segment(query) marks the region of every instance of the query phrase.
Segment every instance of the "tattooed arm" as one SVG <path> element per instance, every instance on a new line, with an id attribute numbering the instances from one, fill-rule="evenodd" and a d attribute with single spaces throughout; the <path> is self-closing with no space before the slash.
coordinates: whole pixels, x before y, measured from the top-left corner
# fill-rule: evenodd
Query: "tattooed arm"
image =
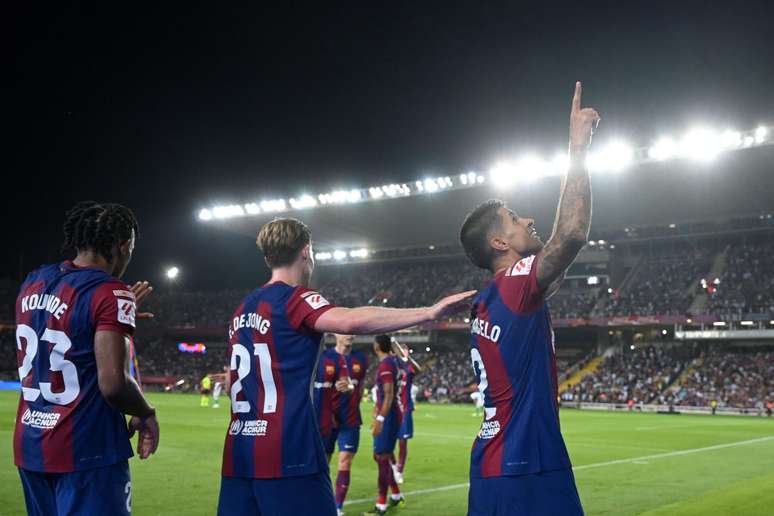
<path id="1" fill-rule="evenodd" d="M 562 182 L 561 193 L 552 235 L 543 250 L 539 253 L 537 263 L 537 283 L 540 288 L 556 290 L 565 273 L 587 241 L 591 217 L 591 190 L 589 174 L 585 163 L 587 150 L 590 143 L 593 131 L 601 118 L 593 108 L 581 108 L 581 83 L 577 81 L 572 104 L 570 123 L 569 168 Z"/>

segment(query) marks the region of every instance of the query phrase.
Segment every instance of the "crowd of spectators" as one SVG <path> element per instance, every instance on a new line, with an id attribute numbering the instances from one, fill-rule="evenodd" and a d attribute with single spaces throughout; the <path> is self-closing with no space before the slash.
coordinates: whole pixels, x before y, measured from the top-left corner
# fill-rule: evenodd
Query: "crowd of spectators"
<path id="1" fill-rule="evenodd" d="M 682 252 L 673 254 L 646 254 L 628 283 L 620 293 L 614 292 L 604 305 L 595 310 L 595 315 L 604 317 L 642 315 L 681 315 L 686 314 L 694 298 L 694 287 L 710 270 L 715 253 L 710 250 L 686 249 Z"/>
<path id="2" fill-rule="evenodd" d="M 709 406 L 714 399 L 720 407 L 733 407 L 753 409 L 762 409 L 767 401 L 774 401 L 774 351 L 768 349 L 764 351 L 748 351 L 728 352 L 716 346 L 705 352 L 694 361 L 689 372 L 679 385 L 672 390 L 675 405 L 702 406 Z"/>
<path id="3" fill-rule="evenodd" d="M 695 352 L 693 346 L 685 345 L 672 347 L 647 345 L 606 357 L 594 372 L 588 375 L 562 395 L 562 400 L 573 402 L 626 403 L 631 399 L 636 403 L 666 402 L 663 394 L 666 388 L 675 381 Z"/>
<path id="4" fill-rule="evenodd" d="M 200 381 L 206 374 L 219 373 L 223 372 L 223 367 L 229 364 L 226 344 L 207 345 L 207 353 L 195 353 L 181 352 L 178 348 L 178 343 L 172 341 L 166 340 L 154 340 L 147 342 L 137 342 L 136 350 L 141 376 L 146 377 L 151 376 L 174 377 L 175 381 L 184 380 L 182 384 L 175 388 L 182 390 L 196 390 Z"/>
<path id="5" fill-rule="evenodd" d="M 759 242 L 728 247 L 726 265 L 718 285 L 712 287 L 716 289 L 710 296 L 707 304 L 708 312 L 732 320 L 738 320 L 749 314 L 767 314 L 774 318 L 774 241 Z"/>

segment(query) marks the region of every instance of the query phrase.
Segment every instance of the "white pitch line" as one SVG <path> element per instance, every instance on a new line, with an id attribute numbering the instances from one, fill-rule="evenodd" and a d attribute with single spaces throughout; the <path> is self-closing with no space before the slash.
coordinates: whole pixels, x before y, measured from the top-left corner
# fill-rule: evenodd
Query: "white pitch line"
<path id="1" fill-rule="evenodd" d="M 656 459 L 680 456 L 746 445 L 770 441 L 774 439 L 774 435 L 765 437 L 747 440 L 704 447 L 643 456 L 583 465 L 573 467 L 573 472 L 578 471 L 621 464 L 636 463 Z M 402 493 L 407 496 L 432 493 L 469 487 L 469 483 L 463 483 L 423 489 Z M 373 501 L 373 497 L 346 501 L 345 505 L 362 503 Z"/>

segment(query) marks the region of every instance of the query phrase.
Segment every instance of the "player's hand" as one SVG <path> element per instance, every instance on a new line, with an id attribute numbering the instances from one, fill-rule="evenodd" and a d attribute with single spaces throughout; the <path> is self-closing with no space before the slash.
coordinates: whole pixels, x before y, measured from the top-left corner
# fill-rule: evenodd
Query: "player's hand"
<path id="1" fill-rule="evenodd" d="M 345 378 L 341 378 L 335 382 L 335 387 L 338 392 L 344 393 L 349 391 L 350 389 L 350 385 L 349 381 Z"/>
<path id="2" fill-rule="evenodd" d="M 135 296 L 135 302 L 138 307 L 143 300 L 149 295 L 153 292 L 153 288 L 148 281 L 137 281 L 131 288 L 131 290 Z M 153 318 L 155 314 L 148 312 L 139 312 L 136 314 L 136 318 Z"/>
<path id="3" fill-rule="evenodd" d="M 372 437 L 376 437 L 382 433 L 384 423 L 383 422 L 375 419 L 372 425 Z"/>
<path id="4" fill-rule="evenodd" d="M 140 459 L 146 459 L 157 450 L 160 434 L 159 425 L 155 415 L 144 418 L 134 416 L 130 419 L 129 426 L 130 439 L 137 432 L 139 431 L 137 448 L 137 452 Z"/>
<path id="5" fill-rule="evenodd" d="M 600 117 L 596 110 L 592 108 L 582 108 L 581 104 L 582 86 L 579 80 L 575 86 L 575 91 L 572 102 L 570 121 L 570 149 L 576 149 L 583 150 L 590 145 L 593 133 L 600 121 Z"/>
<path id="6" fill-rule="evenodd" d="M 468 306 L 471 298 L 476 294 L 477 290 L 472 290 L 455 294 L 443 298 L 439 301 L 429 308 L 429 315 L 431 320 L 435 320 L 444 316 L 455 313 Z"/>

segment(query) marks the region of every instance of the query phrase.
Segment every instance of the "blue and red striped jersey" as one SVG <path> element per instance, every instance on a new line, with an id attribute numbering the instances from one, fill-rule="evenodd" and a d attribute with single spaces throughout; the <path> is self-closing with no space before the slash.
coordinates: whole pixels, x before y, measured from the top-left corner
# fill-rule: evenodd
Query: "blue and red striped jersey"
<path id="1" fill-rule="evenodd" d="M 343 378 L 348 376 L 354 388 L 348 392 L 341 392 L 335 391 L 333 398 L 333 407 L 335 414 L 335 418 L 341 426 L 354 427 L 362 426 L 362 419 L 360 409 L 360 405 L 363 395 L 364 381 L 368 363 L 364 354 L 358 351 L 352 351 L 346 355 L 340 355 L 343 359 L 341 368 L 339 372 L 339 377 Z"/>
<path id="2" fill-rule="evenodd" d="M 377 367 L 376 378 L 377 393 L 376 408 L 377 413 L 381 411 L 384 400 L 384 384 L 392 384 L 394 393 L 392 405 L 390 410 L 392 414 L 399 419 L 402 419 L 403 409 L 399 389 L 399 372 L 398 359 L 393 356 L 388 356 L 381 360 Z"/>
<path id="3" fill-rule="evenodd" d="M 318 293 L 302 287 L 293 287 L 279 281 L 265 285 L 249 294 L 237 309 L 229 325 L 229 343 L 232 415 L 225 441 L 222 471 L 223 476 L 253 478 L 278 478 L 313 474 L 328 469 L 310 393 L 322 336 L 313 329 L 318 318 L 333 306 Z"/>
<path id="4" fill-rule="evenodd" d="M 362 425 L 362 419 L 360 409 L 360 402 L 362 398 L 365 374 L 368 366 L 367 360 L 361 352 L 354 351 L 346 355 L 339 354 L 333 347 L 322 352 L 318 363 L 317 374 L 314 385 L 314 403 L 319 427 L 323 436 L 328 436 L 334 427 L 358 427 Z M 343 393 L 336 390 L 335 386 L 336 380 L 349 377 L 353 387 L 351 391 Z"/>
<path id="5" fill-rule="evenodd" d="M 334 348 L 330 348 L 323 351 L 319 357 L 317 371 L 314 384 L 313 399 L 318 426 L 323 437 L 329 437 L 333 428 L 340 426 L 334 417 L 334 409 L 333 402 L 336 391 L 335 384 L 340 377 L 340 370 L 347 365 L 342 356 L 337 353 Z"/>
<path id="6" fill-rule="evenodd" d="M 61 263 L 44 266 L 28 275 L 21 287 L 16 303 L 16 325 L 17 359 L 22 390 L 18 407 L 14 438 L 14 461 L 18 467 L 37 472 L 66 473 L 111 465 L 131 457 L 132 452 L 124 415 L 107 404 L 99 390 L 94 345 L 95 331 L 116 331 L 131 337 L 134 331 L 136 306 L 134 296 L 127 285 L 98 269 L 76 267 L 70 260 Z"/>
<path id="7" fill-rule="evenodd" d="M 400 399 L 405 412 L 410 412 L 414 410 L 414 402 L 411 393 L 415 374 L 413 366 L 410 362 L 405 362 L 401 359 L 397 358 L 397 362 L 400 369 L 399 392 Z"/>
<path id="8" fill-rule="evenodd" d="M 471 357 L 479 388 L 484 397 L 485 418 L 472 448 L 471 476 L 486 477 L 528 474 L 570 468 L 571 464 L 560 430 L 557 400 L 557 380 L 553 331 L 544 293 L 536 284 L 537 258 L 530 255 L 495 276 L 492 282 L 474 299 L 471 332 Z"/>

